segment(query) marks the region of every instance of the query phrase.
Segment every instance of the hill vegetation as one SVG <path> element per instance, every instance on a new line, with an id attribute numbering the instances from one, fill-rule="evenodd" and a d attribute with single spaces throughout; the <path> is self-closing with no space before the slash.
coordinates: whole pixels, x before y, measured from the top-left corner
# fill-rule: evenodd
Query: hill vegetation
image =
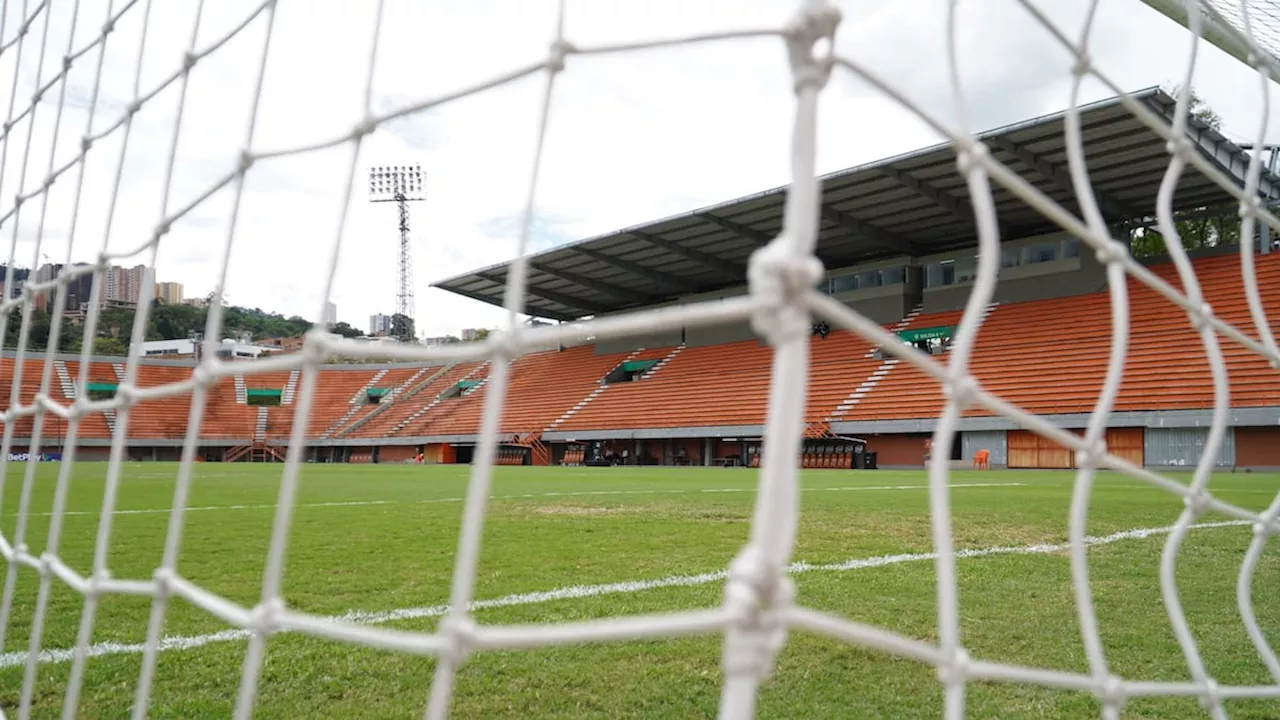
<path id="1" fill-rule="evenodd" d="M 229 306 L 223 308 L 223 336 L 228 338 L 247 333 L 255 342 L 269 338 L 299 338 L 313 327 L 313 323 L 298 316 L 285 316 L 255 308 Z M 156 300 L 150 310 L 145 337 L 147 341 L 182 339 L 190 337 L 192 333 L 204 333 L 209 308 L 184 305 L 167 305 Z M 129 308 L 104 308 L 99 315 L 94 340 L 94 353 L 102 355 L 126 355 L 133 335 L 136 310 Z M 29 351 L 47 349 L 51 328 L 49 312 L 32 307 L 26 347 Z M 84 329 L 81 322 L 64 317 L 58 344 L 61 352 L 80 352 L 84 338 Z M 18 346 L 22 316 L 20 310 L 10 317 L 4 340 L 4 349 L 14 349 Z M 345 337 L 357 337 L 363 334 L 346 323 L 337 323 L 331 330 Z"/>

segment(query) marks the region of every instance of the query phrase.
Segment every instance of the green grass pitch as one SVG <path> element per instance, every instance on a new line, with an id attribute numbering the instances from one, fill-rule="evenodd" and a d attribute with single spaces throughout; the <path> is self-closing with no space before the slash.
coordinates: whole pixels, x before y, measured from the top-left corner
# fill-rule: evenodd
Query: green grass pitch
<path id="1" fill-rule="evenodd" d="M 498 468 L 487 518 L 476 598 L 501 601 L 476 612 L 481 623 L 542 623 L 715 606 L 722 600 L 722 571 L 748 538 L 757 472 L 738 468 Z M 290 607 L 326 616 L 353 613 L 395 628 L 430 630 L 446 602 L 469 467 L 306 465 L 294 519 L 283 586 Z M 1087 671 L 1063 549 L 1029 546 L 1065 543 L 1073 472 L 955 472 L 952 493 L 957 548 L 1007 550 L 958 559 L 963 642 L 974 657 L 1079 672 Z M 913 555 L 932 551 L 924 472 L 880 471 L 806 471 L 796 561 L 808 564 L 796 577 L 799 602 L 926 641 L 937 639 L 933 561 Z M 720 636 L 474 654 L 460 671 L 454 717 L 692 718 L 713 716 L 720 692 Z M 1108 540 L 1090 548 L 1092 578 L 1106 651 L 1114 672 L 1130 678 L 1174 681 L 1189 677 L 1160 599 L 1157 571 L 1164 536 L 1107 535 L 1171 525 L 1182 508 L 1180 500 L 1126 478 L 1102 475 L 1092 501 L 1089 535 Z M 271 637 L 256 711 L 258 718 L 420 717 L 431 681 L 432 660 L 285 633 Z M 941 690 L 933 668 L 809 634 L 794 631 L 760 697 L 761 718 L 907 718 L 940 716 Z M 194 583 L 248 607 L 258 599 L 282 465 L 207 464 L 197 467 L 179 572 Z M 1210 672 L 1222 683 L 1266 683 L 1270 679 L 1249 643 L 1235 606 L 1235 580 L 1251 534 L 1243 525 L 1195 530 L 1178 564 L 1182 600 Z M 180 647 L 161 653 L 151 710 L 152 717 L 228 717 L 234 700 L 246 643 L 219 620 L 178 601 L 169 611 L 166 632 Z M 80 710 L 82 718 L 124 718 L 132 702 L 150 603 L 148 598 L 108 596 L 101 605 Z M 177 465 L 132 463 L 125 467 L 110 549 L 114 577 L 148 579 L 161 557 Z M 1098 705 L 1089 695 L 1010 684 L 974 683 L 968 693 L 969 718 L 1096 718 Z M 84 598 L 59 584 L 52 598 L 33 716 L 57 718 L 71 665 L 59 651 L 73 647 Z M 86 463 L 76 467 L 59 555 L 81 573 L 90 569 L 107 465 Z M 23 567 L 0 665 L 0 706 L 10 712 L 18 701 L 38 577 Z M 1280 476 L 1224 473 L 1211 482 L 1215 494 L 1246 507 L 1263 510 L 1280 487 Z M 1280 553 L 1268 552 L 1258 570 L 1255 591 L 1259 621 L 1273 643 L 1280 642 Z M 28 543 L 33 554 L 45 548 L 57 465 L 41 465 L 32 496 Z M 1177 718 L 1202 716 L 1195 699 L 1132 700 L 1126 718 Z M 4 492 L 3 529 L 12 540 L 25 465 L 11 462 Z M 1273 702 L 1229 702 L 1233 718 L 1276 718 L 1280 705 Z"/>

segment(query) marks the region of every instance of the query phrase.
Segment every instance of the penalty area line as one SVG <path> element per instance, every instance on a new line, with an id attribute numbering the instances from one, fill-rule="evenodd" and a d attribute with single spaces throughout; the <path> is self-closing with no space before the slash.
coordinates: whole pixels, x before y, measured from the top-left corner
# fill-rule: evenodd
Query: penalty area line
<path id="1" fill-rule="evenodd" d="M 609 490 L 530 493 L 489 496 L 491 501 L 549 498 L 673 494 L 734 493 L 756 493 L 757 487 L 746 488 Z M 421 504 L 461 503 L 466 499 L 461 497 L 407 500 L 354 500 L 296 504 L 295 509 Z M 886 491 L 928 489 L 926 484 L 906 485 L 822 487 L 801 488 L 805 492 L 850 491 Z M 275 510 L 277 504 L 233 504 L 233 505 L 188 506 L 183 512 L 199 512 L 245 510 Z M 953 483 L 947 487 L 954 488 L 1022 487 L 1027 484 L 1020 482 L 1002 483 Z M 113 515 L 169 514 L 172 508 L 148 508 L 144 509 L 116 509 Z M 62 516 L 101 516 L 101 511 L 63 511 Z M 50 517 L 52 512 L 28 512 L 27 517 Z M 17 514 L 12 513 L 5 516 L 11 517 Z"/>
<path id="2" fill-rule="evenodd" d="M 592 585 L 574 585 L 546 591 L 515 594 L 472 602 L 468 608 L 473 612 L 508 607 L 534 605 L 556 601 L 635 593 L 658 589 L 702 586 L 725 580 L 728 572 L 721 570 L 701 574 L 673 576 L 656 579 Z M 448 613 L 449 606 L 442 604 L 386 611 L 349 611 L 340 615 L 317 618 L 321 621 L 349 626 L 375 625 L 398 621 L 437 618 Z M 790 575 L 826 572 L 843 572 L 938 559 L 937 552 L 883 555 L 827 564 L 795 562 L 788 569 Z M 170 636 L 159 640 L 158 650 L 165 651 L 194 649 L 212 644 L 248 639 L 253 634 L 248 630 L 237 628 L 208 634 L 192 636 Z M 1043 543 L 1026 545 L 960 549 L 955 552 L 957 559 L 1010 555 L 1049 554 L 1069 550 L 1069 543 Z M 1127 540 L 1143 539 L 1172 533 L 1174 526 L 1129 529 L 1103 536 L 1086 536 L 1085 546 L 1103 546 Z M 103 642 L 85 648 L 88 657 L 143 653 L 144 643 Z M 40 664 L 69 663 L 75 656 L 74 648 L 40 650 L 38 660 Z M 0 654 L 0 670 L 22 666 L 27 663 L 28 651 Z M 1189 528 L 1198 530 L 1251 525 L 1248 521 L 1232 520 L 1194 524 Z"/>

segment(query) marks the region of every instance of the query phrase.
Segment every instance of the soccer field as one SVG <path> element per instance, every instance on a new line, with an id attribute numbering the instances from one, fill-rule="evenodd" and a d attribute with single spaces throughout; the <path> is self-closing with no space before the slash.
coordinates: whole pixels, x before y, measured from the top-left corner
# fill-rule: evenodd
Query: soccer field
<path id="1" fill-rule="evenodd" d="M 498 468 L 476 589 L 482 623 L 542 623 L 715 606 L 722 601 L 723 571 L 748 537 L 756 473 L 746 469 Z M 286 601 L 295 609 L 406 629 L 429 630 L 445 609 L 469 467 L 306 465 L 303 472 L 284 580 Z M 1073 472 L 955 472 L 952 491 L 957 548 L 971 550 L 959 559 L 962 641 L 974 657 L 1086 673 L 1064 547 Z M 799 602 L 928 642 L 936 639 L 934 569 L 923 471 L 805 471 L 795 575 Z M 720 636 L 473 654 L 459 674 L 454 717 L 713 717 L 720 692 Z M 1157 574 L 1164 533 L 1183 507 L 1180 500 L 1125 478 L 1103 475 L 1094 494 L 1090 522 L 1092 582 L 1111 671 L 1129 678 L 1174 681 L 1190 677 L 1161 603 Z M 270 639 L 255 717 L 420 717 L 431 681 L 432 660 L 284 633 Z M 794 631 L 760 699 L 760 717 L 937 717 L 942 693 L 932 667 Z M 249 608 L 258 600 L 281 465 L 210 464 L 197 468 L 179 573 L 204 588 Z M 1251 533 L 1234 522 L 1199 528 L 1190 535 L 1178 561 L 1182 601 L 1210 673 L 1222 684 L 1266 683 L 1270 679 L 1249 642 L 1234 602 L 1236 577 Z M 235 699 L 246 635 L 179 601 L 171 605 L 152 701 L 155 717 L 227 717 Z M 148 597 L 107 596 L 100 605 L 80 708 L 83 717 L 125 717 L 133 700 L 150 606 Z M 148 579 L 161 558 L 177 465 L 127 464 L 112 533 L 110 565 L 116 578 Z M 61 709 L 84 598 L 56 583 L 44 634 L 34 717 L 57 717 Z M 969 717 L 1097 717 L 1096 700 L 1084 694 L 1013 685 L 974 683 L 969 689 Z M 82 573 L 91 567 L 106 465 L 85 463 L 75 471 L 59 556 Z M 23 567 L 0 663 L 0 705 L 9 713 L 18 703 L 38 583 L 36 572 Z M 1280 487 L 1280 476 L 1243 474 L 1215 477 L 1214 494 L 1245 507 L 1263 509 Z M 1272 551 L 1258 568 L 1255 592 L 1259 622 L 1273 642 L 1280 634 L 1280 559 Z M 57 465 L 42 465 L 32 496 L 27 541 L 33 554 L 45 548 Z M 1126 717 L 1173 718 L 1199 715 L 1195 699 L 1132 700 Z M 11 464 L 4 494 L 3 531 L 13 539 L 24 465 Z M 1234 718 L 1276 718 L 1276 703 L 1233 701 L 1226 705 Z"/>

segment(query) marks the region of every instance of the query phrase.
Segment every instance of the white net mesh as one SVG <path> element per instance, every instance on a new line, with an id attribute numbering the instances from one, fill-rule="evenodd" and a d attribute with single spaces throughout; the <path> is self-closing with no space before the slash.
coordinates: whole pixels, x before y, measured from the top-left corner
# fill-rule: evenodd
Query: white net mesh
<path id="1" fill-rule="evenodd" d="M 1084 217 L 1075 217 L 994 158 L 967 127 L 966 89 L 952 76 L 958 123 L 947 123 L 895 90 L 896 82 L 830 50 L 842 15 L 822 0 L 804 2 L 788 25 L 588 47 L 563 35 L 565 8 L 545 57 L 480 82 L 379 112 L 368 105 L 383 10 L 376 2 L 361 122 L 323 142 L 271 152 L 254 142 L 278 3 L 264 1 L 214 40 L 193 29 L 182 60 L 146 85 L 138 62 L 129 104 L 104 106 L 98 101 L 104 56 L 122 17 L 142 16 L 135 29 L 140 57 L 152 39 L 145 23 L 153 1 L 109 2 L 95 14 L 78 2 L 5 2 L 0 28 L 0 58 L 13 73 L 0 148 L 0 222 L 12 240 L 5 286 L 11 288 L 19 240 L 34 241 L 34 265 L 43 257 L 51 185 L 77 188 L 62 220 L 74 237 L 79 210 L 95 202 L 112 209 L 128 195 L 122 172 L 135 118 L 164 89 L 177 87 L 177 111 L 157 224 L 125 252 L 100 251 L 96 263 L 70 268 L 2 303 L 0 337 L 20 325 L 1 459 L 30 431 L 28 463 L 0 461 L 0 483 L 21 483 L 14 532 L 0 539 L 7 568 L 0 614 L 0 649 L 26 652 L 17 717 L 28 717 L 46 649 L 42 639 L 54 584 L 63 584 L 85 598 L 63 706 L 66 717 L 77 714 L 101 600 L 115 594 L 150 597 L 152 609 L 134 703 L 134 717 L 147 715 L 169 606 L 177 597 L 243 630 L 249 641 L 233 712 L 249 718 L 259 689 L 270 634 L 286 631 L 438 658 L 425 716 L 435 719 L 448 715 L 456 673 L 470 652 L 722 632 L 724 673 L 720 712 L 727 719 L 753 716 L 757 694 L 791 628 L 808 630 L 937 667 L 944 689 L 945 717 L 964 717 L 967 686 L 976 681 L 1023 683 L 1095 693 L 1112 719 L 1130 698 L 1161 695 L 1198 696 L 1213 718 L 1226 717 L 1224 702 L 1234 698 L 1280 698 L 1280 663 L 1254 615 L 1253 576 L 1280 513 L 1280 497 L 1261 515 L 1215 497 L 1208 485 L 1231 409 L 1222 342 L 1280 363 L 1280 354 L 1263 310 L 1249 242 L 1241 242 L 1242 283 L 1256 324 L 1245 330 L 1220 322 L 1203 299 L 1193 267 L 1178 241 L 1168 245 L 1182 288 L 1173 287 L 1133 259 L 1111 235 L 1091 192 L 1076 109 L 1067 112 L 1068 167 Z M 450 347 L 376 347 L 313 332 L 299 353 L 232 367 L 216 358 L 223 313 L 215 301 L 207 319 L 205 361 L 183 382 L 139 388 L 139 356 L 149 305 L 140 302 L 128 361 L 113 400 L 55 400 L 53 362 L 71 281 L 88 273 L 98 289 L 112 260 L 140 255 L 148 268 L 140 297 L 152 298 L 156 252 L 171 227 L 217 191 L 230 190 L 230 230 L 217 260 L 218 288 L 224 285 L 245 181 L 258 161 L 345 146 L 351 152 L 344 197 L 353 198 L 362 141 L 382 125 L 530 76 L 542 76 L 545 90 L 518 257 L 525 254 L 554 87 L 569 56 L 621 53 L 744 38 L 771 38 L 785 47 L 796 94 L 790 149 L 791 178 L 783 232 L 750 260 L 749 295 L 726 301 L 635 313 L 577 325 L 530 329 L 520 323 L 527 265 L 517 258 L 506 285 L 509 326 L 482 343 Z M 707 610 L 532 626 L 479 625 L 471 617 L 479 553 L 511 360 L 532 347 L 747 320 L 775 349 L 764 455 L 750 540 L 728 572 L 724 603 Z M 209 385 L 232 374 L 301 370 L 295 417 L 309 417 L 320 363 L 330 356 L 377 357 L 408 361 L 491 361 L 480 438 L 471 473 L 447 612 L 435 632 L 419 633 L 322 618 L 285 607 L 281 582 L 307 435 L 306 422 L 295 422 L 280 486 L 259 602 L 243 608 L 183 578 L 177 564 Z M 938 381 L 948 399 L 933 436 L 929 499 L 937 573 L 937 643 L 924 642 L 796 605 L 788 573 L 799 514 L 796 459 L 804 430 L 808 340 L 813 315 L 858 334 Z M 812 289 L 823 271 L 815 256 L 819 185 L 814 165 L 818 99 L 833 72 L 858 77 L 947 138 L 956 151 L 979 231 L 980 262 L 964 314 L 945 363 L 896 341 L 893 333 Z M 950 448 L 960 416 L 978 405 L 1078 453 L 1069 547 L 1075 600 L 1090 671 L 1076 674 L 970 658 L 961 636 L 949 484 Z M 991 183 L 1004 188 L 1086 243 L 1106 266 L 1113 324 L 1108 370 L 1086 433 L 1073 435 L 983 389 L 968 370 L 975 340 L 997 282 L 1001 242 Z M 1121 678 L 1110 672 L 1091 598 L 1086 532 L 1093 477 L 1099 468 L 1116 471 L 1185 499 L 1185 508 L 1167 538 L 1160 571 L 1163 600 L 1192 678 L 1185 683 Z M 1212 428 L 1192 481 L 1187 486 L 1109 454 L 1103 437 L 1126 369 L 1129 314 L 1127 275 L 1183 308 L 1202 340 L 1215 387 Z M 1238 609 L 1241 621 L 1275 683 L 1255 686 L 1219 685 L 1209 676 L 1181 604 L 1175 573 L 1180 547 L 1194 523 L 1212 511 L 1252 525 L 1254 535 L 1239 571 Z M 130 429 L 130 411 L 138 402 L 188 394 L 193 396 L 162 562 L 151 578 L 114 578 L 109 550 Z M 191 69 L 251 34 L 261 39 L 251 56 L 258 68 L 241 153 L 224 176 L 182 207 L 172 204 L 170 186 Z M 105 410 L 115 411 L 114 431 L 92 567 L 78 570 L 60 560 L 59 546 L 80 422 Z M 1261 77 L 1279 77 L 1280 20 L 1274 2 L 1209 2 L 1204 16 L 1172 2 L 1152 3 L 1201 34 L 1208 19 L 1213 41 L 1256 64 Z M 1183 95 L 1172 129 L 1141 102 L 1125 101 L 1124 108 L 1169 142 L 1168 188 L 1185 172 L 1200 172 L 1240 201 L 1242 238 L 1253 238 L 1258 222 L 1280 232 L 1280 223 L 1257 199 L 1266 117 L 1262 117 L 1244 189 L 1184 141 L 1189 99 Z M 38 455 L 56 418 L 67 425 L 45 550 L 33 555 L 27 528 Z M 48 355 L 33 404 L 20 399 L 34 298 L 53 294 Z M 1062 28 L 1029 0 L 1020 3 L 1076 59 L 1073 103 L 1086 77 L 1123 92 L 1089 63 L 1090 28 Z M 80 198 L 87 159 L 110 138 L 120 146 L 111 198 Z M 38 573 L 40 582 L 25 647 L 11 632 L 18 574 Z M 348 218 L 345 205 L 325 246 L 330 258 L 322 295 L 328 299 Z M 1178 238 L 1167 192 L 1160 195 L 1157 226 L 1165 239 Z M 89 111 L 87 127 L 63 128 L 63 108 L 72 102 Z M 947 24 L 953 42 L 966 17 L 950 2 Z M 98 308 L 93 304 L 84 322 L 85 338 L 95 337 Z M 91 343 L 85 342 L 78 382 L 87 385 Z M 88 85 L 67 82 L 74 68 L 89 68 Z M 1197 54 L 1182 59 L 1189 80 Z M 63 48 L 50 37 L 71 38 Z"/>

